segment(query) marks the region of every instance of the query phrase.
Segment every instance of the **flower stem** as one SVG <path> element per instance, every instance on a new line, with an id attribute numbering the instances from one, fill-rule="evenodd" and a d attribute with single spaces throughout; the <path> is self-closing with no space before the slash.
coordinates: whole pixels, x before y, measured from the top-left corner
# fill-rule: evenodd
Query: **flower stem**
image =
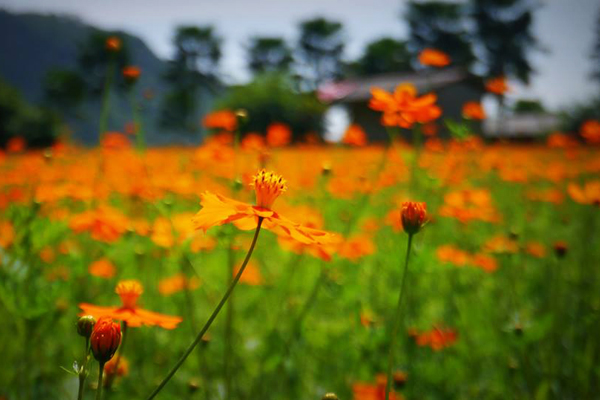
<path id="1" fill-rule="evenodd" d="M 101 400 L 102 398 L 103 377 L 103 375 L 105 362 L 99 362 L 99 369 L 98 382 L 96 396 L 96 400 Z"/>
<path id="2" fill-rule="evenodd" d="M 261 226 L 263 221 L 263 217 L 259 217 L 258 222 L 253 239 L 247 254 L 238 272 L 231 283 L 228 289 L 207 321 L 198 334 L 194 341 L 190 345 L 176 364 L 157 387 L 146 400 L 152 400 L 163 388 L 175 374 L 200 341 L 212 324 L 227 301 L 242 275 L 250 259 L 257 241 Z"/>
<path id="3" fill-rule="evenodd" d="M 389 347 L 388 363 L 385 396 L 385 400 L 389 400 L 389 396 L 391 387 L 392 375 L 392 371 L 394 358 L 393 356 L 399 327 L 401 320 L 400 315 L 405 286 L 412 243 L 413 234 L 409 234 L 405 261 L 398 301 L 393 318 L 393 324 L 390 348 Z"/>
<path id="4" fill-rule="evenodd" d="M 85 386 L 85 381 L 88 375 L 87 365 L 89 358 L 89 337 L 86 337 L 85 346 L 83 365 L 78 372 L 79 376 L 79 380 L 78 395 L 77 399 L 82 400 Z"/>
<path id="5" fill-rule="evenodd" d="M 102 138 L 107 129 L 107 125 L 110 107 L 110 94 L 113 78 L 115 72 L 116 64 L 115 66 L 116 60 L 111 56 L 107 69 L 107 73 L 103 92 L 101 113 L 99 123 L 99 139 Z"/>

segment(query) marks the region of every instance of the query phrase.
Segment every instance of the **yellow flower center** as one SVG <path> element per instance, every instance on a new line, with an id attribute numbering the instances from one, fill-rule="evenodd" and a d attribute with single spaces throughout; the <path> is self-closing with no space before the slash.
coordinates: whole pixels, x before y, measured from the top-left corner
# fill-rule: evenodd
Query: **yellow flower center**
<path id="1" fill-rule="evenodd" d="M 120 281 L 117 285 L 115 291 L 121 298 L 123 307 L 128 308 L 135 308 L 138 297 L 143 293 L 143 288 L 140 282 L 136 280 L 126 280 L 124 281 Z"/>
<path id="2" fill-rule="evenodd" d="M 274 201 L 279 195 L 287 190 L 286 181 L 279 175 L 272 172 L 268 172 L 263 169 L 254 176 L 251 185 L 255 188 L 256 196 L 257 206 L 270 209 Z"/>

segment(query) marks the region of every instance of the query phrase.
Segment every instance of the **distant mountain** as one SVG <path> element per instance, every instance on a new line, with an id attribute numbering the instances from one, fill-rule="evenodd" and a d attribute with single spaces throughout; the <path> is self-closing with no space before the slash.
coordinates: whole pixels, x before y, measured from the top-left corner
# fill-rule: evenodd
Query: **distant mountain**
<path id="1" fill-rule="evenodd" d="M 91 33 L 99 30 L 73 17 L 60 15 L 15 14 L 0 9 L 0 76 L 8 83 L 18 89 L 29 102 L 40 104 L 43 100 L 43 83 L 47 72 L 52 69 L 77 69 L 78 50 Z M 145 129 L 149 143 L 196 142 L 198 138 L 192 138 L 184 134 L 160 130 L 157 123 L 159 112 L 160 96 L 166 89 L 161 77 L 166 67 L 166 62 L 158 58 L 141 39 L 126 33 L 121 33 L 130 52 L 130 63 L 141 68 L 142 74 L 137 86 L 140 93 L 149 92 L 155 94 L 152 98 L 143 102 L 144 106 L 143 115 Z M 74 132 L 74 137 L 83 143 L 92 144 L 96 143 L 100 105 L 99 99 L 87 100 L 82 108 L 81 117 L 68 121 Z M 109 126 L 110 130 L 122 131 L 126 123 L 131 120 L 130 103 L 122 96 L 113 93 Z"/>

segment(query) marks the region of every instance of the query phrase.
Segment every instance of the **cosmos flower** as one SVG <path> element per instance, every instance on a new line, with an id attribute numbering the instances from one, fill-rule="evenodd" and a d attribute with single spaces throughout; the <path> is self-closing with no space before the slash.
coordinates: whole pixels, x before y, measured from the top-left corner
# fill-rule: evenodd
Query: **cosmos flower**
<path id="1" fill-rule="evenodd" d="M 237 127 L 237 119 L 236 114 L 229 110 L 220 110 L 208 114 L 204 117 L 203 122 L 204 127 L 212 129 L 222 129 L 226 131 L 230 132 L 234 131 Z"/>
<path id="2" fill-rule="evenodd" d="M 271 123 L 267 128 L 266 140 L 267 144 L 271 147 L 280 147 L 288 145 L 290 143 L 292 135 L 292 131 L 288 125 L 281 123 Z"/>
<path id="3" fill-rule="evenodd" d="M 492 93 L 499 95 L 503 95 L 510 90 L 510 86 L 509 88 L 506 78 L 504 76 L 500 76 L 496 77 L 490 79 L 486 81 L 485 86 L 486 90 Z"/>
<path id="4" fill-rule="evenodd" d="M 351 124 L 346 131 L 342 140 L 342 143 L 347 144 L 352 146 L 361 147 L 367 145 L 367 136 L 361 126 L 357 124 Z"/>
<path id="5" fill-rule="evenodd" d="M 445 53 L 439 50 L 430 48 L 426 48 L 419 54 L 418 59 L 421 64 L 426 66 L 439 67 L 444 67 L 450 64 L 451 60 L 449 56 Z"/>
<path id="6" fill-rule="evenodd" d="M 463 104 L 462 110 L 462 114 L 464 118 L 468 119 L 477 120 L 482 120 L 486 118 L 485 112 L 482 106 L 479 102 L 470 101 Z"/>
<path id="7" fill-rule="evenodd" d="M 94 326 L 90 338 L 91 349 L 95 359 L 101 363 L 104 363 L 108 361 L 112 358 L 120 344 L 121 340 L 121 332 L 120 325 L 116 323 L 109 317 L 106 316 L 99 319 Z"/>
<path id="8" fill-rule="evenodd" d="M 441 109 L 435 104 L 437 97 L 433 92 L 417 98 L 417 90 L 413 84 L 405 83 L 397 86 L 394 93 L 389 93 L 382 89 L 376 88 L 371 88 L 372 99 L 370 100 L 369 107 L 374 110 L 383 112 L 381 123 L 385 126 L 398 126 L 404 128 L 410 128 L 416 123 L 426 123 L 434 120 L 440 117 L 442 113 Z"/>
<path id="9" fill-rule="evenodd" d="M 105 317 L 110 317 L 116 320 L 121 320 L 126 322 L 130 327 L 138 327 L 144 325 L 152 326 L 157 325 L 166 329 L 174 329 L 182 321 L 181 317 L 165 315 L 142 309 L 137 305 L 137 301 L 143 290 L 141 283 L 135 280 L 125 280 L 118 283 L 116 287 L 115 292 L 121 297 L 122 307 L 106 307 L 98 306 L 82 302 L 79 306 L 83 311 L 81 315 L 91 315 L 96 318 Z"/>
<path id="10" fill-rule="evenodd" d="M 240 230 L 251 230 L 256 228 L 259 218 L 263 218 L 263 228 L 270 230 L 280 236 L 286 236 L 305 244 L 311 244 L 316 243 L 325 244 L 335 240 L 335 235 L 324 231 L 307 227 L 283 217 L 271 209 L 272 205 L 279 195 L 287 190 L 286 181 L 279 175 L 262 170 L 253 177 L 252 185 L 256 194 L 256 206 L 230 199 L 220 195 L 207 192 L 201 195 L 201 203 L 203 208 L 193 218 L 195 228 L 205 231 L 212 227 L 230 223 L 234 223 Z"/>

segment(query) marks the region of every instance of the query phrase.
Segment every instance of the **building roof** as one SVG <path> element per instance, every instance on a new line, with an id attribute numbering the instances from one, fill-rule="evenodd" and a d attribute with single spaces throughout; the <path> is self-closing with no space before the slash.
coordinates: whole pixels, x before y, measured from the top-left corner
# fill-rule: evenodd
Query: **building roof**
<path id="1" fill-rule="evenodd" d="M 326 102 L 355 102 L 366 101 L 371 98 L 371 88 L 376 87 L 392 92 L 398 84 L 405 82 L 412 83 L 416 87 L 419 92 L 435 90 L 453 83 L 459 82 L 465 80 L 471 76 L 467 71 L 459 67 L 423 72 L 410 72 L 390 73 L 357 78 L 336 82 L 332 82 L 321 85 L 317 92 L 319 99 Z"/>

